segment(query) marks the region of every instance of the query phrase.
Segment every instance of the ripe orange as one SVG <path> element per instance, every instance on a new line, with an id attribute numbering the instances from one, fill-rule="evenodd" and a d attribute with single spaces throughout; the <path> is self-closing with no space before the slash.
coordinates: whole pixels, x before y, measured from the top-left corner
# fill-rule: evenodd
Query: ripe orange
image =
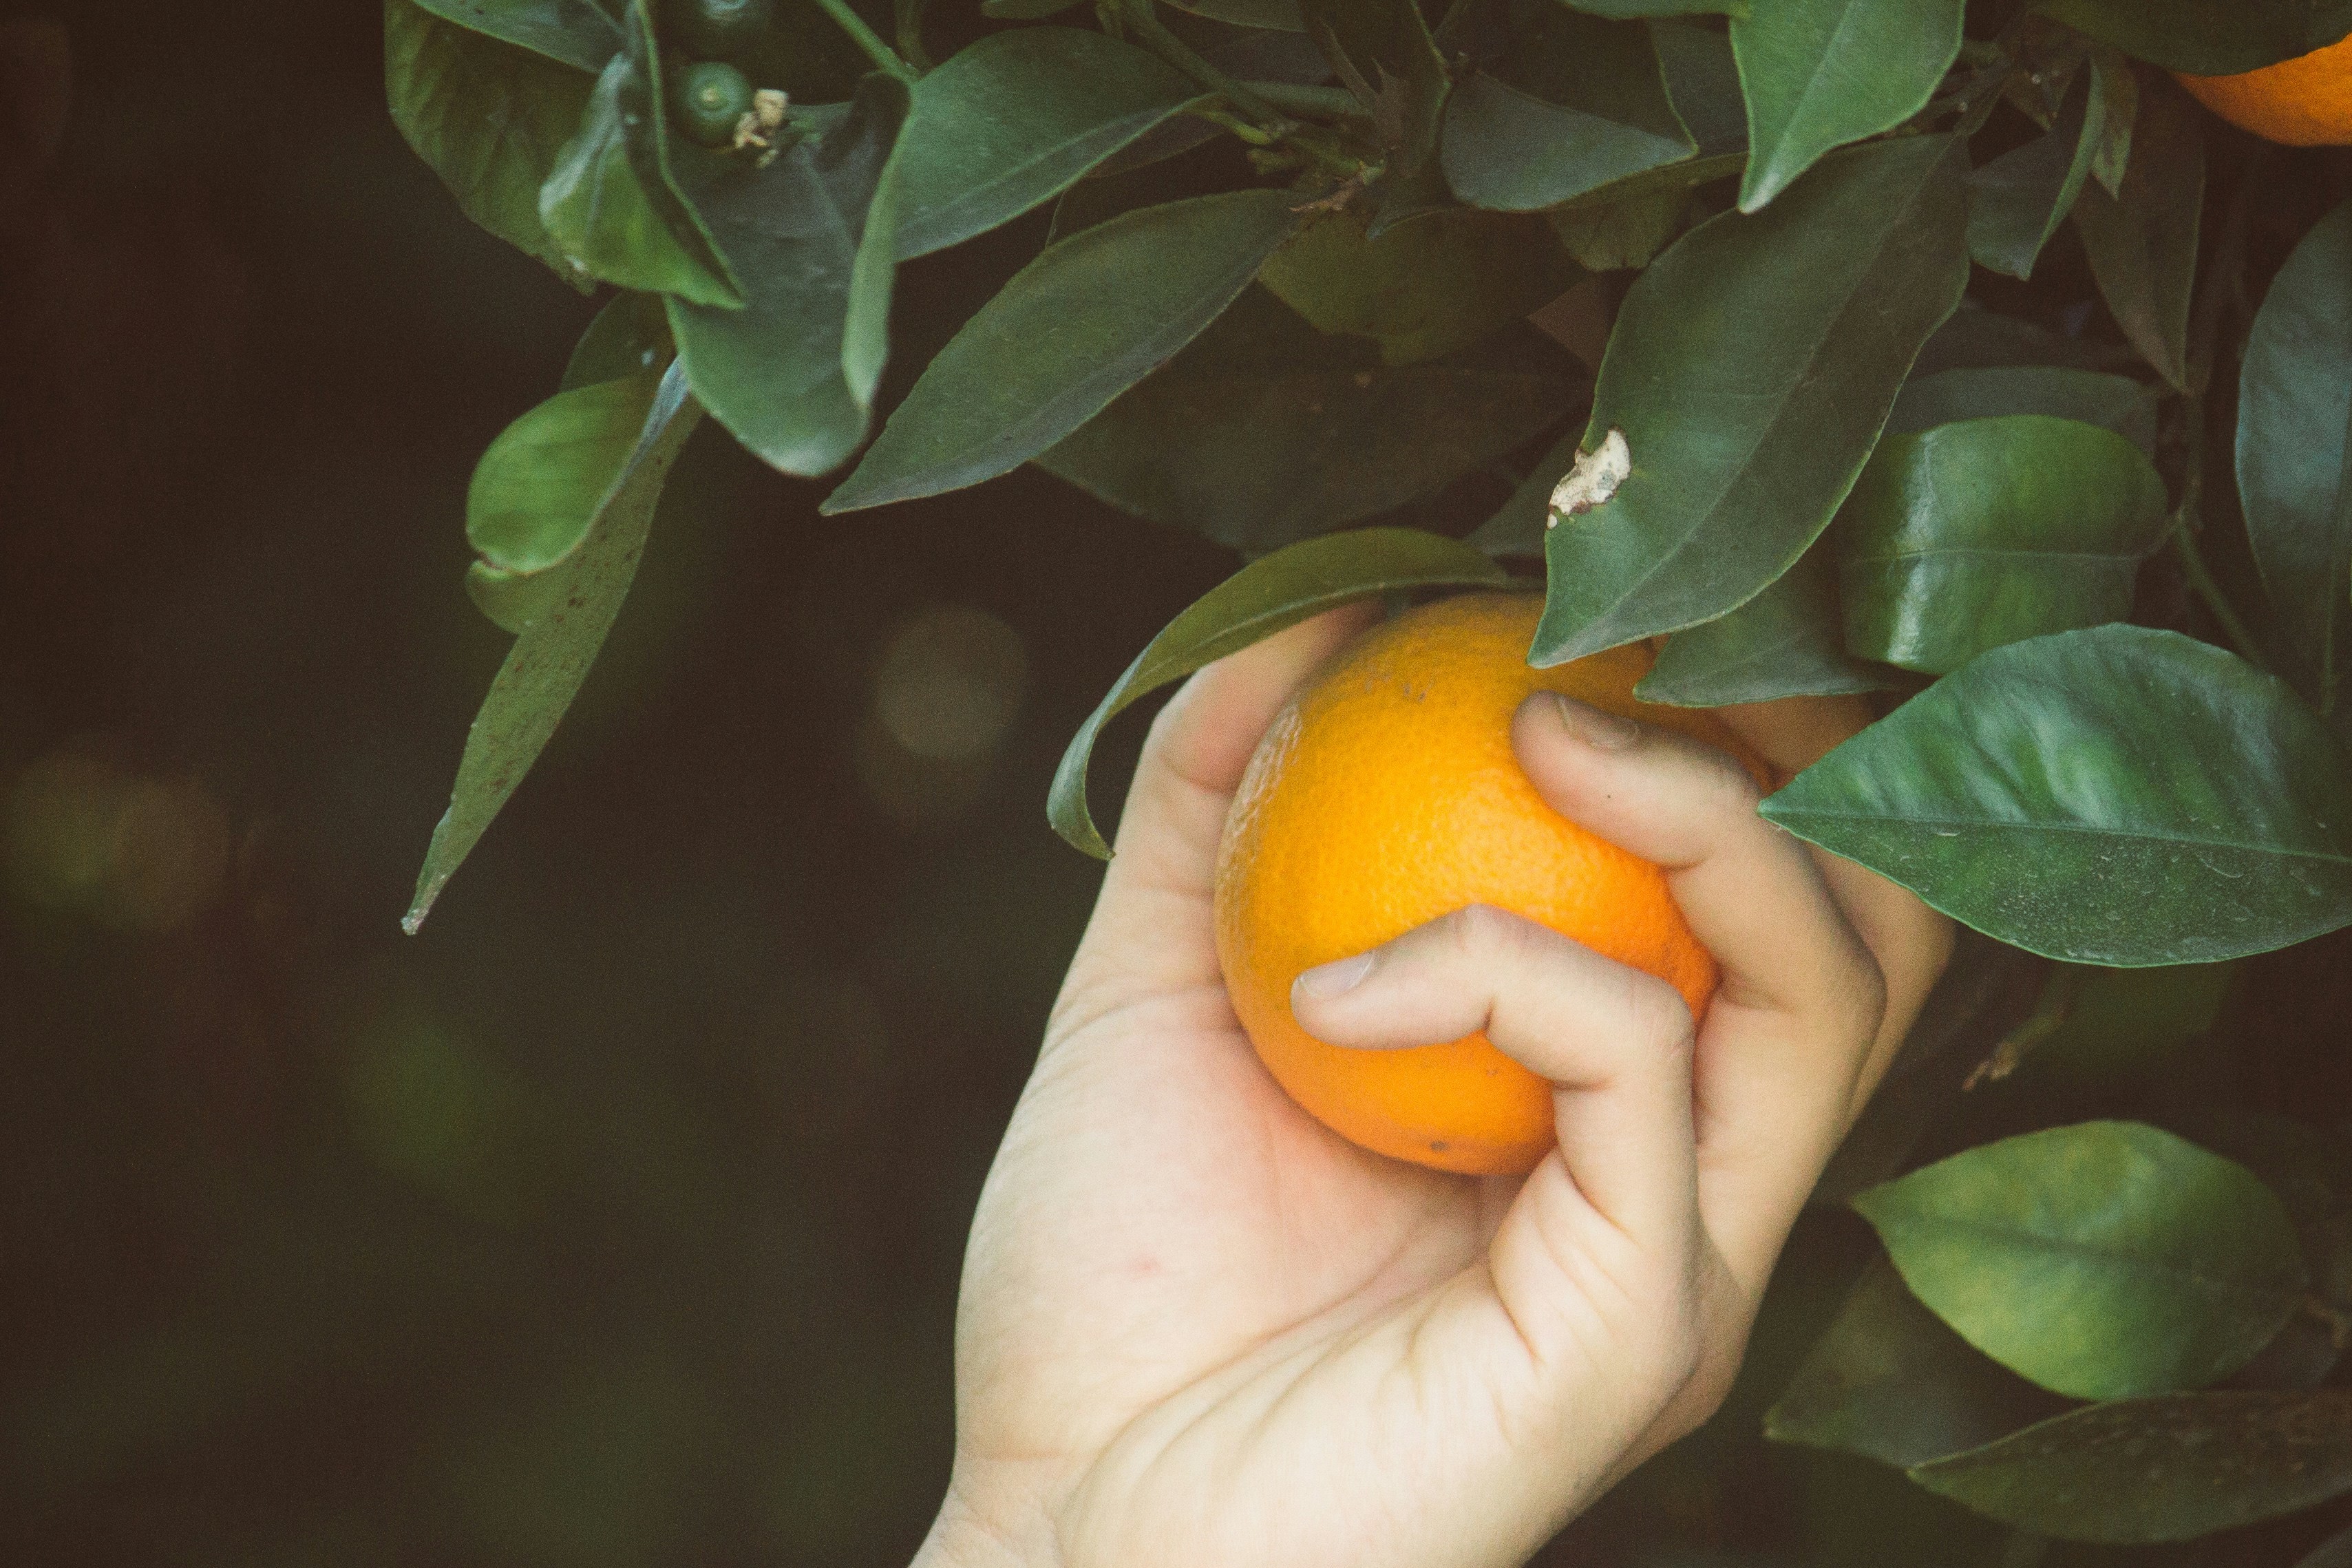
<path id="1" fill-rule="evenodd" d="M 1226 825 L 1215 883 L 1217 943 L 1233 1005 L 1267 1068 L 1301 1106 L 1352 1142 L 1384 1154 L 1459 1173 L 1528 1171 L 1554 1142 L 1550 1087 L 1478 1036 L 1403 1051 L 1330 1047 L 1306 1034 L 1290 1009 L 1291 983 L 1305 969 L 1367 950 L 1441 915 L 1479 901 L 1526 916 L 1673 984 L 1698 1015 L 1715 989 L 1717 966 L 1685 925 L 1660 869 L 1565 819 L 1544 803 L 1516 762 L 1509 731 L 1524 698 L 1544 689 L 1702 739 L 1732 752 L 1763 778 L 1766 770 L 1712 713 L 1639 703 L 1631 693 L 1652 657 L 1637 644 L 1543 670 L 1525 663 L 1542 605 L 1538 595 L 1486 595 L 1454 597 L 1410 611 L 1368 631 L 1321 669 L 1274 721 L 1250 763 Z"/>
<path id="2" fill-rule="evenodd" d="M 2333 145 L 2352 143 L 2352 37 L 2302 56 L 2244 73 L 2215 77 L 2178 74 L 2182 85 L 2210 109 L 2229 121 L 2274 142 L 2294 145 Z"/>

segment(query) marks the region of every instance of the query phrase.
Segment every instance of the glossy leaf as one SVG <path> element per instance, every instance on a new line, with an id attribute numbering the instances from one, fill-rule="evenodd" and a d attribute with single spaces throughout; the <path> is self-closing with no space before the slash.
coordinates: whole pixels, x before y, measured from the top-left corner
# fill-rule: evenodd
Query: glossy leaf
<path id="1" fill-rule="evenodd" d="M 1972 173 L 1969 242 L 1972 258 L 1987 268 L 2021 279 L 2028 278 L 2040 253 L 2075 203 L 2105 130 L 2105 99 L 2095 89 L 2091 71 L 2079 69 L 2054 123 L 2044 134 L 1996 158 Z"/>
<path id="2" fill-rule="evenodd" d="M 2157 435 L 2158 390 L 2147 384 L 2108 373 L 2039 364 L 1972 366 L 1913 375 L 1899 394 L 1885 428 L 1885 437 L 1916 433 L 1952 422 L 2020 415 L 2040 415 L 2097 426 L 2123 436 L 2144 452 L 2153 452 Z"/>
<path id="3" fill-rule="evenodd" d="M 560 153 L 539 194 L 540 218 L 575 271 L 625 288 L 676 296 L 695 303 L 732 308 L 742 304 L 740 287 L 673 179 L 658 55 L 641 15 L 632 8 L 631 47 L 612 57 L 595 83 L 574 134 Z"/>
<path id="4" fill-rule="evenodd" d="M 1106 860 L 1111 852 L 1092 821 L 1087 803 L 1087 772 L 1095 739 L 1108 721 L 1144 695 L 1324 610 L 1364 599 L 1423 589 L 1500 587 L 1509 580 L 1504 571 L 1481 553 L 1456 541 L 1408 529 L 1371 529 L 1305 541 L 1254 561 L 1182 612 L 1145 647 L 1074 736 L 1055 773 L 1048 803 L 1048 816 L 1058 834 L 1075 847 Z"/>
<path id="5" fill-rule="evenodd" d="M 1299 32 L 1307 30 L 1297 0 L 1168 0 L 1176 8 L 1239 26 Z"/>
<path id="6" fill-rule="evenodd" d="M 2036 1131 L 1975 1147 L 1856 1195 L 1852 1205 L 1873 1224 L 1911 1291 L 1972 1345 L 2040 1385 L 2079 1399 L 2126 1398 L 2197 1387 L 2226 1374 L 2252 1357 L 2284 1324 L 2307 1278 L 2294 1229 L 2280 1200 L 2242 1166 L 2155 1128 L 2136 1122 L 2095 1121 Z"/>
<path id="7" fill-rule="evenodd" d="M 420 0 L 421 7 L 456 25 L 524 48 L 593 76 L 602 71 L 609 59 L 625 47 L 624 29 L 616 16 L 627 0 Z"/>
<path id="8" fill-rule="evenodd" d="M 1901 1468 L 1975 1447 L 2063 1410 L 2063 1402 L 2002 1368 L 1960 1338 L 1914 1297 L 1895 1268 L 1883 1258 L 1871 1264 L 1764 1420 L 1765 1434 L 1774 1441 L 1847 1451 Z"/>
<path id="9" fill-rule="evenodd" d="M 2053 367 L 2127 373 L 2142 368 L 2137 355 L 2122 345 L 2062 335 L 2036 324 L 1989 310 L 1977 301 L 1967 299 L 1921 350 L 1913 371 L 1914 379 L 1951 370 L 2004 367 Z"/>
<path id="10" fill-rule="evenodd" d="M 851 477 L 824 502 L 824 511 L 838 512 L 959 489 L 1001 474 L 1053 446 L 1174 354 L 1228 305 L 1298 221 L 1288 192 L 1244 189 L 1131 211 L 1049 246 L 974 315 L 931 363 Z"/>
<path id="11" fill-rule="evenodd" d="M 663 368 L 675 351 L 664 302 L 659 297 L 625 290 L 610 300 L 593 320 L 574 347 L 558 387 L 565 391 Z"/>
<path id="12" fill-rule="evenodd" d="M 636 446 L 605 496 L 586 538 L 567 567 L 564 601 L 541 614 L 517 637 L 469 731 L 448 809 L 435 829 L 404 927 L 412 934 L 420 928 L 444 888 L 538 757 L 576 694 L 627 595 L 667 472 L 700 416 L 679 365 L 664 375 Z"/>
<path id="13" fill-rule="evenodd" d="M 1370 239 L 1360 216 L 1348 212 L 1308 221 L 1261 268 L 1257 279 L 1320 331 L 1371 339 L 1390 365 L 1409 364 L 1466 348 L 1559 296 L 1582 277 L 1540 219 L 1449 208 Z"/>
<path id="14" fill-rule="evenodd" d="M 2312 668 L 2339 674 L 2346 661 L 2344 623 L 2352 606 L 2352 496 L 2343 483 L 2347 420 L 2352 420 L 2352 204 L 2336 207 L 2304 237 L 2275 277 L 2260 307 L 2248 342 L 2240 388 L 2236 466 L 2250 542 L 2282 629 Z"/>
<path id="15" fill-rule="evenodd" d="M 1964 168 L 1953 143 L 1923 136 L 1836 153 L 1760 215 L 1723 214 L 1686 234 L 1641 275 L 1624 299 L 1600 375 L 1584 447 L 1596 450 L 1609 429 L 1624 431 L 1633 470 L 1611 500 L 1549 532 L 1549 596 L 1533 657 L 1543 665 L 1708 620 L 1745 602 L 1788 568 L 1821 532 L 1858 473 L 1919 345 L 1952 309 L 1966 281 Z M 1561 469 L 1538 474 L 1547 489 Z"/>
<path id="16" fill-rule="evenodd" d="M 1948 673 L 1990 648 L 2039 635 L 2123 619 L 2129 613 L 2139 564 L 2159 543 L 2168 518 L 2165 486 L 2146 456 L 2126 437 L 2095 426 L 2038 414 L 1946 424 L 1918 434 L 1884 437 L 1841 510 L 1835 530 L 1846 647 L 1858 656 L 1931 673 Z"/>
<path id="17" fill-rule="evenodd" d="M 2352 28 L 2352 0 L 2233 0 L 2229 4 L 2152 4 L 2147 0 L 2037 0 L 2032 8 L 2134 56 L 2171 70 L 2210 75 L 2236 74 L 2292 58 L 2342 39 Z"/>
<path id="18" fill-rule="evenodd" d="M 2095 183 L 2082 191 L 2072 212 L 2100 292 L 2128 342 L 2174 386 L 2188 385 L 2187 339 L 2205 172 L 2203 136 L 2193 106 L 2179 89 L 2153 82 L 2141 95 L 2129 164 L 2117 195 L 2112 195 Z"/>
<path id="19" fill-rule="evenodd" d="M 1645 267 L 1676 234 L 1692 200 L 1687 188 L 1677 188 L 1600 203 L 1571 203 L 1548 210 L 1544 215 L 1567 255 L 1580 266 L 1597 272 Z"/>
<path id="20" fill-rule="evenodd" d="M 593 83 L 575 70 L 441 19 L 410 0 L 385 0 L 386 88 L 393 120 L 413 150 L 439 175 L 468 218 L 583 287 L 587 282 L 569 262 L 539 216 L 539 191 L 580 121 Z"/>
<path id="21" fill-rule="evenodd" d="M 1727 32 L 1684 22 L 1664 21 L 1650 24 L 1650 34 L 1676 116 L 1691 134 L 1703 159 L 1735 153 L 1740 155 L 1731 173 L 1744 166 L 1748 138 L 1747 112 L 1737 61 Z"/>
<path id="22" fill-rule="evenodd" d="M 1555 9 L 1540 13 L 1540 28 L 1513 40 L 1513 50 L 1492 75 L 1472 75 L 1460 81 L 1447 102 L 1441 157 L 1447 182 L 1456 195 L 1471 205 L 1507 211 L 1530 211 L 1560 204 L 1647 170 L 1691 158 L 1696 147 L 1672 106 L 1650 30 L 1637 24 L 1601 21 Z"/>
<path id="23" fill-rule="evenodd" d="M 495 569 L 523 574 L 543 573 L 573 555 L 638 443 L 662 375 L 658 370 L 646 372 L 560 393 L 508 426 L 478 460 L 468 487 L 466 530 L 469 544 Z"/>
<path id="24" fill-rule="evenodd" d="M 2310 1392 L 2235 1391 L 2178 1394 L 2096 1405 L 2061 1415 L 1981 1448 L 1916 1467 L 1909 1473 L 1916 1483 L 1979 1511 L 2043 1537 L 2123 1544 L 2188 1540 L 2296 1511 L 2352 1489 L 2352 1392 L 2330 1389 Z"/>
<path id="25" fill-rule="evenodd" d="M 1816 549 L 1744 605 L 1714 620 L 1673 634 L 1635 691 L 1645 701 L 1679 706 L 1704 707 L 1767 700 L 1787 696 L 1851 694 L 1884 689 L 1892 684 L 1886 674 L 1849 656 L 1843 641 L 1840 612 L 1831 562 Z"/>
<path id="26" fill-rule="evenodd" d="M 901 261 L 948 247 L 999 226 L 1045 202 L 1195 98 L 1199 89 L 1156 57 L 1099 33 L 1065 26 L 1008 30 L 982 38 L 923 77 L 915 89 L 899 157 L 898 254 Z"/>
<path id="27" fill-rule="evenodd" d="M 891 157 L 908 108 L 907 89 L 878 72 L 862 81 L 849 109 L 817 136 L 803 138 L 765 167 L 735 154 L 692 150 L 679 163 L 690 195 L 740 274 L 751 280 L 752 294 L 741 310 L 722 310 L 674 299 L 667 305 L 680 358 L 703 405 L 749 449 L 781 472 L 814 477 L 842 464 L 865 437 L 885 353 L 894 265 Z"/>
<path id="28" fill-rule="evenodd" d="M 1748 13 L 1750 0 L 1570 0 L 1576 9 L 1600 16 L 1622 19 L 1661 17 L 1707 13 L 1739 16 Z"/>
<path id="29" fill-rule="evenodd" d="M 2335 742 L 2284 684 L 2221 650 L 2171 632 L 2110 626 L 2030 639 L 1987 653 L 1834 751 L 1763 804 L 1763 814 L 1798 835 L 1906 885 L 1932 905 L 1991 936 L 2050 957 L 2121 966 L 2209 962 L 2284 946 L 2352 922 L 2352 787 Z"/>
<path id="30" fill-rule="evenodd" d="M 2138 99 L 2137 77 L 2130 59 L 2110 47 L 2094 46 L 2090 52 L 2094 88 L 2102 101 L 2103 130 L 2093 155 L 2091 175 L 2112 195 L 2120 194 L 2121 182 L 2127 168 L 2132 132 L 2136 121 Z"/>
<path id="31" fill-rule="evenodd" d="M 1528 328 L 1473 350 L 1399 368 L 1383 366 L 1370 344 L 1323 336 L 1264 290 L 1253 289 L 1178 356 L 1037 459 L 1041 466 L 1129 512 L 1194 530 L 1222 543 L 1257 552 L 1379 513 L 1442 488 L 1527 440 L 1567 412 L 1582 377 L 1572 361 Z"/>
<path id="32" fill-rule="evenodd" d="M 1920 111 L 1958 56 L 1961 38 L 1962 0 L 1776 0 L 1732 21 L 1730 37 L 1747 102 L 1750 158 L 1738 196 L 1741 211 L 1754 212 L 1769 203 L 1828 151 L 1892 128 Z"/>

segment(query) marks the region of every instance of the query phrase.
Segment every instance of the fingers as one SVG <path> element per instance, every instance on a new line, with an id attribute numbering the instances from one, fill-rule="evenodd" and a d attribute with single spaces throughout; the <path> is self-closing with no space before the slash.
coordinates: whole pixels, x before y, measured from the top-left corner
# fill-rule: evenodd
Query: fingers
<path id="1" fill-rule="evenodd" d="M 1444 1043 L 1482 1030 L 1496 1047 L 1555 1085 L 1555 1126 L 1568 1173 L 1590 1206 L 1622 1233 L 1669 1249 L 1687 1246 L 1696 1208 L 1690 1078 L 1693 1021 L 1678 993 L 1663 981 L 1601 956 L 1545 927 L 1488 906 L 1475 905 L 1415 929 L 1370 952 L 1309 971 L 1293 987 L 1293 1010 L 1307 1031 L 1332 1044 L 1364 1048 L 1399 1048 Z"/>
<path id="2" fill-rule="evenodd" d="M 1858 1081 L 1883 1020 L 1885 984 L 1872 954 L 1845 919 L 1817 866 L 1801 843 L 1756 814 L 1759 788 L 1737 761 L 1695 740 L 1542 696 L 1521 708 L 1514 731 L 1520 763 L 1545 799 L 1564 816 L 1665 869 L 1677 903 L 1696 936 L 1716 956 L 1723 974 L 1703 1026 L 1695 1072 L 1702 1211 L 1727 1266 L 1748 1291 L 1759 1291 L 1789 1227 L 1850 1121 Z"/>

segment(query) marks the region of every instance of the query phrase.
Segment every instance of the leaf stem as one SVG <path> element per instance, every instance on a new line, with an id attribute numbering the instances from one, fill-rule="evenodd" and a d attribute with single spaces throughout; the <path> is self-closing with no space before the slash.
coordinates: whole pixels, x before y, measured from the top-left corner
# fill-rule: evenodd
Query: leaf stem
<path id="1" fill-rule="evenodd" d="M 1370 117 L 1352 93 L 1341 88 L 1255 80 L 1235 84 L 1258 96 L 1275 108 L 1302 113 L 1363 119 Z"/>
<path id="2" fill-rule="evenodd" d="M 1294 125 L 1275 105 L 1243 83 L 1237 81 L 1190 47 L 1163 24 L 1156 14 L 1155 0 L 1117 0 L 1117 14 L 1139 42 L 1202 87 L 1218 93 L 1257 121 L 1263 129 L 1276 135 L 1286 134 Z"/>
<path id="3" fill-rule="evenodd" d="M 841 27 L 878 68 L 910 86 L 919 79 L 916 70 L 889 47 L 854 10 L 847 0 L 816 0 L 817 5 Z"/>

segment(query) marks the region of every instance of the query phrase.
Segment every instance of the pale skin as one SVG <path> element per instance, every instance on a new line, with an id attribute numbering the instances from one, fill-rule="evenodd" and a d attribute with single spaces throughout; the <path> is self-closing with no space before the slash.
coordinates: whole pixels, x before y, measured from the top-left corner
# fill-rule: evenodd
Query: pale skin
<path id="1" fill-rule="evenodd" d="M 1727 1391 L 1772 1262 L 1824 1163 L 1874 1086 L 1950 952 L 1947 923 L 1893 884 L 1799 843 L 1756 815 L 1757 784 L 1722 752 L 1546 696 L 1522 706 L 1513 730 L 1519 762 L 1555 810 L 1667 868 L 1675 900 L 1724 973 L 1703 1019 L 1664 984 L 1507 912 L 1474 906 L 1299 980 L 1292 1006 L 1317 1037 L 1367 1050 L 1439 1043 L 1475 1030 L 1554 1084 L 1558 1145 L 1527 1178 L 1449 1176 L 1360 1151 L 1298 1110 L 1259 1064 L 1227 1001 L 1213 939 L 1213 867 L 1230 798 L 1258 738 L 1299 680 L 1370 616 L 1357 609 L 1314 619 L 1196 675 L 1156 721 L 1123 816 L 1113 863 L 979 1205 L 966 1260 L 957 1331 L 958 1442 L 950 1489 L 918 1568 L 1500 1568 L 1521 1563 L 1619 1476 L 1706 1418 Z M 1805 765 L 1851 728 L 1854 711 L 1832 700 L 1793 700 L 1720 711 L 1782 773 Z"/>

